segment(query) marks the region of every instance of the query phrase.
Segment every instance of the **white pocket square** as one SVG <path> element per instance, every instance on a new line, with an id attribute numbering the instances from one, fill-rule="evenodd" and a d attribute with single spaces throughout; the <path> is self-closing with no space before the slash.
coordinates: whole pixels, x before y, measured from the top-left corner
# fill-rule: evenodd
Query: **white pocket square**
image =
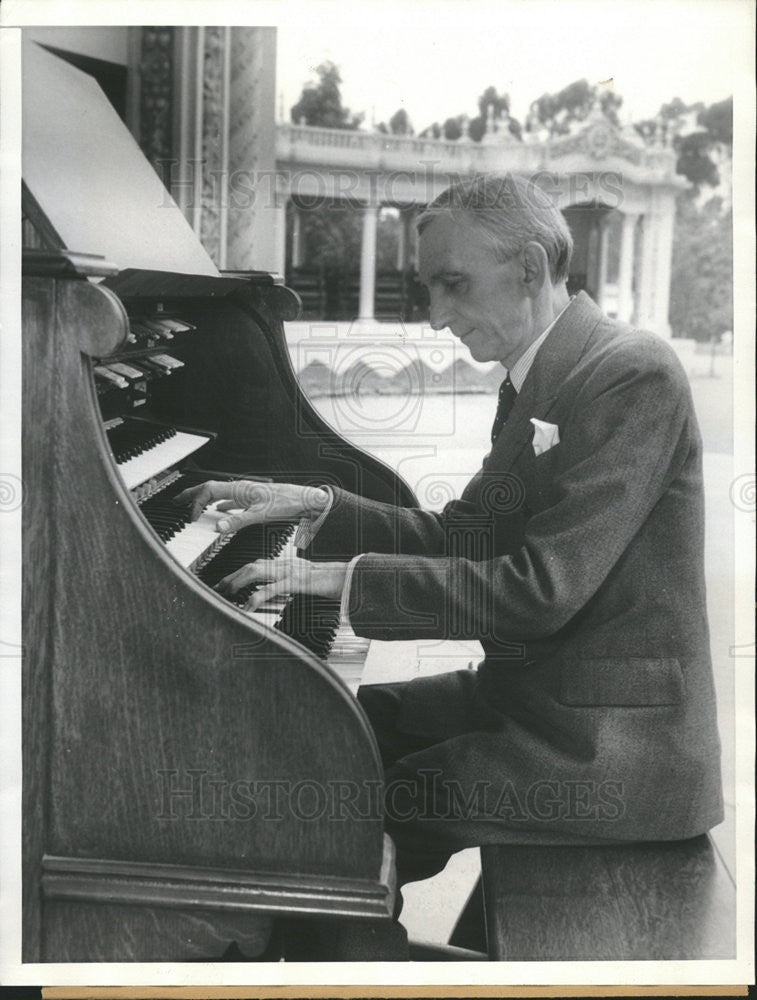
<path id="1" fill-rule="evenodd" d="M 535 456 L 541 455 L 560 442 L 558 426 L 554 424 L 534 418 L 529 421 L 534 425 L 533 447 Z"/>

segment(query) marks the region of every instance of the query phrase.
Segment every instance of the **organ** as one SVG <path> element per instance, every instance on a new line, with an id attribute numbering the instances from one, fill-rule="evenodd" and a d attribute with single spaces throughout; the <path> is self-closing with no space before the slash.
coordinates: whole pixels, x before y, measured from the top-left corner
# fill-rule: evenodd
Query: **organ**
<path id="1" fill-rule="evenodd" d="M 220 577 L 248 560 L 292 550 L 294 525 L 280 523 L 219 536 L 212 508 L 192 525 L 170 497 L 192 483 L 222 476 L 333 484 L 378 500 L 412 505 L 413 493 L 391 469 L 347 442 L 319 417 L 296 384 L 282 323 L 297 316 L 297 297 L 264 272 L 219 274 L 166 193 L 156 212 L 156 179 L 94 81 L 50 53 L 30 44 L 24 48 L 24 216 L 37 247 L 25 253 L 23 292 L 23 473 L 27 503 L 24 508 L 23 816 L 23 961 L 175 961 L 218 958 L 236 946 L 245 957 L 265 955 L 276 919 L 388 921 L 393 905 L 392 845 L 382 831 L 380 758 L 369 724 L 355 698 L 367 644 L 337 631 L 334 603 L 299 597 L 253 616 L 211 589 Z"/>

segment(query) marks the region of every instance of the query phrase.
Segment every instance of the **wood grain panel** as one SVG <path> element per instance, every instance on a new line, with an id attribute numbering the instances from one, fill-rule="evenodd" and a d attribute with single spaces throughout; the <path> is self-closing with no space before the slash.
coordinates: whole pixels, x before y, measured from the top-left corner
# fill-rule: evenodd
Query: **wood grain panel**
<path id="1" fill-rule="evenodd" d="M 24 416 L 22 428 L 22 477 L 26 496 L 34 500 L 24 505 L 22 516 L 23 549 L 22 610 L 24 642 L 22 689 L 24 725 L 22 754 L 23 784 L 23 961 L 33 961 L 40 948 L 41 916 L 39 889 L 47 807 L 48 767 L 47 739 L 49 730 L 50 673 L 52 642 L 49 627 L 53 609 L 52 567 L 56 530 L 55 521 L 46 515 L 52 508 L 56 401 L 55 338 L 55 288 L 52 282 L 30 281 L 24 284 L 23 301 L 24 336 L 22 366 L 22 393 Z"/>
<path id="2" fill-rule="evenodd" d="M 272 923 L 269 917 L 257 915 L 220 913 L 216 911 L 196 909 L 190 912 L 143 906 L 123 906 L 115 904 L 83 904 L 55 901 L 46 904 L 45 957 L 49 961 L 88 962 L 170 961 L 181 962 L 220 960 L 231 945 L 236 944 L 244 957 L 254 958 L 261 954 L 269 941 Z"/>

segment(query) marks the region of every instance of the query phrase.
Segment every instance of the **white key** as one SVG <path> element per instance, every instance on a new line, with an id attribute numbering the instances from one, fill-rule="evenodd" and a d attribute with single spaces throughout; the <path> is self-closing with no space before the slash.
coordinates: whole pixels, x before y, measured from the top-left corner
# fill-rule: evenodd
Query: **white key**
<path id="1" fill-rule="evenodd" d="M 178 431 L 174 436 L 156 445 L 143 453 L 117 465 L 118 470 L 127 488 L 132 489 L 141 483 L 176 464 L 186 458 L 208 442 L 210 437 Z"/>
<path id="2" fill-rule="evenodd" d="M 220 501 L 216 501 L 204 510 L 196 521 L 190 522 L 172 536 L 165 546 L 183 567 L 192 568 L 201 557 L 208 558 L 233 537 L 233 532 L 219 533 L 214 529 L 222 514 L 215 509 Z"/>

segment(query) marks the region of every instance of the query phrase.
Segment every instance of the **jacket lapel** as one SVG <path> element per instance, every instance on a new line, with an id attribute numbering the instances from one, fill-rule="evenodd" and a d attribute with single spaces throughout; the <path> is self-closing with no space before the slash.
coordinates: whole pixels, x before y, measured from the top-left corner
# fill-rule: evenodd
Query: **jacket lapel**
<path id="1" fill-rule="evenodd" d="M 510 468 L 525 444 L 532 440 L 534 430 L 531 418 L 546 419 L 562 384 L 578 361 L 592 332 L 603 317 L 602 312 L 585 292 L 580 292 L 562 314 L 538 352 L 521 391 L 518 395 L 506 423 L 491 450 L 486 467 L 506 471 Z"/>

